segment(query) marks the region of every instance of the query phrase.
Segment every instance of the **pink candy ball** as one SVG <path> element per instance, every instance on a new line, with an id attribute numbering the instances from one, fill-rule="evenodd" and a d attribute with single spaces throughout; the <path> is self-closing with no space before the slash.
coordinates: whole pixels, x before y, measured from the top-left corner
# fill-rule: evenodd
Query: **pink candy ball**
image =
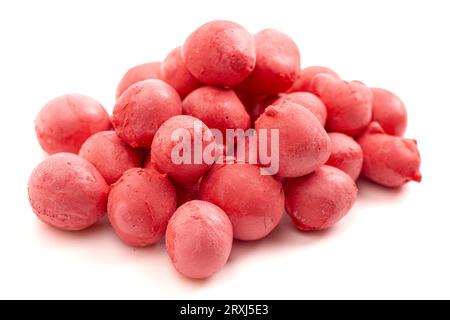
<path id="1" fill-rule="evenodd" d="M 173 87 L 178 93 L 182 99 L 188 95 L 192 91 L 201 86 L 201 84 L 188 70 L 185 65 L 184 61 L 182 57 L 182 51 L 181 47 L 177 47 L 169 53 L 165 60 L 161 63 L 161 79 Z"/>
<path id="2" fill-rule="evenodd" d="M 276 100 L 271 105 L 277 105 L 282 104 L 286 101 L 290 101 L 298 104 L 304 107 L 313 113 L 324 127 L 326 122 L 327 116 L 327 109 L 323 103 L 318 97 L 313 94 L 306 92 L 293 92 L 291 93 L 283 94 Z"/>
<path id="3" fill-rule="evenodd" d="M 79 155 L 93 164 L 99 171 L 109 185 L 117 181 L 125 171 L 132 168 L 141 166 L 145 155 L 145 149 L 133 148 L 121 140 L 114 131 L 103 131 L 93 135 L 85 141 L 80 150 Z"/>
<path id="4" fill-rule="evenodd" d="M 204 150 L 211 150 L 210 154 L 215 157 L 215 147 L 214 136 L 207 126 L 200 120 L 191 116 L 183 115 L 179 115 L 171 118 L 162 124 L 156 133 L 151 149 L 151 163 L 155 168 L 161 172 L 167 173 L 173 180 L 182 185 L 189 186 L 196 184 L 200 178 L 207 172 L 212 164 L 204 161 L 203 155 L 208 152 Z M 195 151 L 194 144 L 198 141 L 200 158 L 197 164 L 195 160 Z M 189 151 L 185 150 L 183 146 L 190 147 Z M 177 159 L 173 159 L 175 155 Z M 188 135 L 186 138 L 184 134 Z"/>
<path id="5" fill-rule="evenodd" d="M 88 137 L 97 132 L 110 129 L 110 123 L 109 116 L 103 106 L 92 98 L 86 96 L 75 94 L 70 94 L 61 96 L 47 103 L 40 111 L 35 121 L 35 128 L 38 140 L 42 148 L 49 154 L 64 152 L 78 153 L 81 146 Z"/>
<path id="6" fill-rule="evenodd" d="M 383 186 L 394 188 L 399 187 L 411 181 L 420 182 L 422 177 L 420 171 L 421 158 L 417 146 L 416 140 L 406 139 L 395 136 L 387 135 L 377 122 L 372 122 L 364 134 L 358 140 L 364 155 L 364 159 L 362 171 L 362 175 L 370 180 Z"/>
<path id="7" fill-rule="evenodd" d="M 151 63 L 146 63 L 135 66 L 128 70 L 122 78 L 116 90 L 116 101 L 122 94 L 122 93 L 132 85 L 140 81 L 151 79 L 160 79 L 160 74 L 161 62 L 149 62 Z"/>
<path id="8" fill-rule="evenodd" d="M 286 209 L 293 222 L 297 228 L 303 231 L 308 231 L 323 230 L 331 227 L 344 217 L 351 208 L 356 200 L 357 194 L 357 188 L 355 183 L 350 176 L 338 169 L 330 166 L 322 166 L 313 173 L 306 176 L 288 180 L 285 190 L 286 192 Z"/>
<path id="9" fill-rule="evenodd" d="M 255 45 L 252 35 L 240 25 L 236 23 L 228 21 L 212 21 L 201 26 L 188 37 L 183 47 L 183 55 L 186 67 L 197 79 L 205 84 L 223 86 L 232 86 L 237 84 L 244 80 L 254 69 L 256 60 Z"/>
<path id="10" fill-rule="evenodd" d="M 255 123 L 255 128 L 258 132 L 263 129 L 267 129 L 267 133 L 274 129 L 279 131 L 279 168 L 278 175 L 282 177 L 299 177 L 311 173 L 326 162 L 330 156 L 331 148 L 329 137 L 317 118 L 308 110 L 304 107 L 290 101 L 287 101 L 282 104 L 268 107 L 265 111 Z M 271 136 L 269 133 L 268 138 L 268 145 L 271 146 Z"/>
<path id="11" fill-rule="evenodd" d="M 326 74 L 318 74 L 313 79 L 311 86 L 313 93 L 319 97 L 325 105 L 328 113 L 326 127 L 327 131 L 338 132 L 344 133 L 351 136 L 354 136 L 363 132 L 370 122 L 372 117 L 372 104 L 373 98 L 372 91 L 362 83 L 357 81 L 347 82 Z"/>
<path id="12" fill-rule="evenodd" d="M 183 102 L 183 114 L 190 115 L 201 120 L 211 129 L 215 129 L 220 130 L 225 138 L 226 129 L 242 129 L 247 130 L 250 126 L 250 118 L 243 104 L 233 90 L 209 86 L 205 86 L 194 91 L 185 98 Z"/>
<path id="13" fill-rule="evenodd" d="M 123 242 L 131 246 L 138 247 L 144 247 L 155 243 L 163 237 L 165 232 L 168 221 L 176 209 L 177 202 L 175 189 L 167 176 L 160 173 L 155 170 L 151 170 L 139 168 L 135 168 L 127 171 L 111 188 L 108 200 L 108 215 L 113 229 Z"/>
<path id="14" fill-rule="evenodd" d="M 373 98 L 373 121 L 378 122 L 387 134 L 397 136 L 403 136 L 407 126 L 407 112 L 405 106 L 398 96 L 389 91 L 378 88 L 372 88 Z"/>
<path id="15" fill-rule="evenodd" d="M 328 133 L 331 140 L 331 154 L 329 159 L 326 164 L 337 168 L 343 171 L 349 175 L 352 179 L 356 181 L 360 174 L 363 164 L 363 153 L 358 143 L 351 137 L 341 133 Z"/>
<path id="16" fill-rule="evenodd" d="M 112 122 L 118 136 L 132 147 L 141 147 L 150 148 L 154 135 L 163 122 L 174 116 L 182 113 L 182 109 L 180 97 L 174 89 L 163 81 L 155 79 L 150 79 L 136 83 L 129 87 L 120 97 L 117 101 L 113 111 Z"/>
<path id="17" fill-rule="evenodd" d="M 255 68 L 248 78 L 238 85 L 238 90 L 256 95 L 271 95 L 286 91 L 292 86 L 296 78 L 300 64 L 300 53 L 294 41 L 287 35 L 279 31 L 272 29 L 264 29 L 254 36 L 256 48 L 256 64 Z"/>
<path id="18" fill-rule="evenodd" d="M 105 214 L 109 187 L 97 169 L 89 162 L 74 154 L 66 153 L 58 153 L 49 157 L 36 167 L 32 173 L 28 183 L 28 188 L 29 200 L 32 208 L 38 218 L 49 225 L 62 230 L 75 231 L 86 229 L 96 223 Z"/>
<path id="19" fill-rule="evenodd" d="M 195 200 L 186 203 L 177 209 L 169 222 L 166 233 L 166 245 L 167 251 L 177 271 L 187 277 L 197 279 L 202 279 L 210 277 L 222 268 L 226 263 L 230 255 L 233 239 L 233 232 L 231 223 L 224 211 L 217 206 L 208 202 Z"/>
<path id="20" fill-rule="evenodd" d="M 266 237 L 279 223 L 283 214 L 284 200 L 284 194 L 281 184 L 271 176 L 265 175 L 261 175 L 260 168 L 254 165 L 233 163 L 235 164 L 214 165 L 209 174 L 202 179 L 200 190 L 200 198 L 215 204 L 224 210 L 231 220 L 233 226 L 234 238 L 241 240 L 256 240 Z"/>

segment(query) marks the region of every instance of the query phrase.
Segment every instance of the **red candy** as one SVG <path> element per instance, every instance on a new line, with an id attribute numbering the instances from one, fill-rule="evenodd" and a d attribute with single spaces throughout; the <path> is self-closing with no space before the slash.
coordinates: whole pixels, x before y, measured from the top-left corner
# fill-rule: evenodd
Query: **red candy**
<path id="1" fill-rule="evenodd" d="M 250 76 L 238 86 L 238 90 L 256 95 L 271 95 L 286 91 L 291 87 L 296 79 L 300 62 L 300 53 L 294 41 L 289 37 L 283 33 L 273 29 L 264 29 L 254 36 L 256 48 L 256 65 L 254 70 Z"/>
<path id="2" fill-rule="evenodd" d="M 352 179 L 356 181 L 360 174 L 362 168 L 363 162 L 363 153 L 358 143 L 351 137 L 341 133 L 328 133 L 331 141 L 331 154 L 326 164 L 340 169 L 348 174 Z"/>
<path id="3" fill-rule="evenodd" d="M 36 167 L 31 175 L 28 185 L 28 189 L 29 199 L 33 210 L 40 220 L 56 228 L 71 231 L 76 231 L 85 229 L 96 223 L 105 214 L 109 187 L 101 175 L 94 166 L 87 161 L 74 154 L 66 153 L 58 153 L 49 157 Z"/>
<path id="4" fill-rule="evenodd" d="M 420 182 L 422 177 L 419 170 L 421 162 L 416 140 L 412 140 L 394 136 L 387 135 L 377 122 L 373 122 L 364 134 L 358 140 L 364 155 L 364 162 L 362 172 L 363 176 L 374 182 L 387 187 L 399 187 L 410 181 Z"/>
<path id="5" fill-rule="evenodd" d="M 75 94 L 71 94 L 59 97 L 47 103 L 40 111 L 35 121 L 35 128 L 38 140 L 41 146 L 47 153 L 51 154 L 59 152 L 65 152 L 78 153 L 79 149 L 86 139 L 96 132 L 107 130 L 111 127 L 109 117 L 105 109 L 98 102 L 91 98 L 86 96 Z"/>
<path id="6" fill-rule="evenodd" d="M 284 200 L 284 194 L 281 184 L 271 176 L 267 176 L 261 175 L 260 169 L 256 166 L 248 164 L 235 164 L 215 165 L 208 175 L 204 177 L 201 183 L 200 194 L 201 199 L 215 204 L 224 210 L 231 220 L 233 226 L 234 238 L 241 240 L 258 240 L 268 235 L 279 223 L 283 214 Z"/>
<path id="7" fill-rule="evenodd" d="M 108 201 L 108 215 L 114 230 L 123 242 L 131 246 L 138 247 L 143 247 L 153 244 L 159 240 L 164 236 L 167 224 L 170 218 L 176 209 L 176 192 L 168 177 L 154 170 L 137 168 L 126 171 L 125 173 L 117 183 L 112 186 Z"/>
<path id="8" fill-rule="evenodd" d="M 182 57 L 182 47 L 177 47 L 169 53 L 165 60 L 161 63 L 161 79 L 173 87 L 177 91 L 181 98 L 185 97 L 191 92 L 197 88 L 201 86 L 201 83 L 190 73 L 186 67 Z"/>
<path id="9" fill-rule="evenodd" d="M 207 126 L 197 118 L 185 115 L 173 117 L 162 124 L 156 133 L 151 149 L 151 163 L 161 172 L 167 173 L 171 178 L 180 184 L 186 186 L 194 185 L 209 169 L 212 164 L 204 161 L 202 156 L 197 163 L 194 154 L 196 142 L 199 147 L 199 152 L 203 155 L 208 148 L 215 150 L 214 136 Z M 183 141 L 187 142 L 186 146 L 190 146 L 190 150 L 186 151 L 181 143 Z M 179 130 L 182 130 L 179 135 L 174 136 Z M 183 162 L 182 159 L 187 159 L 189 163 Z M 181 146 L 179 150 L 175 149 L 177 145 Z M 173 155 L 178 158 L 174 162 Z M 215 151 L 210 154 L 215 157 Z M 184 132 L 188 136 L 183 135 Z"/>
<path id="10" fill-rule="evenodd" d="M 330 155 L 330 140 L 327 134 L 318 120 L 310 111 L 303 107 L 290 101 L 287 101 L 282 104 L 273 106 L 269 106 L 256 122 L 255 127 L 258 132 L 263 129 L 270 130 L 279 130 L 279 168 L 278 175 L 282 177 L 297 177 L 305 175 L 312 172 L 325 163 L 328 159 Z M 271 145 L 271 138 L 269 135 L 268 144 Z"/>
<path id="11" fill-rule="evenodd" d="M 294 92 L 292 93 L 284 94 L 271 104 L 276 105 L 282 104 L 286 101 L 290 101 L 298 104 L 304 107 L 313 113 L 324 127 L 326 122 L 327 116 L 327 109 L 323 103 L 318 97 L 313 94 L 306 92 Z"/>
<path id="12" fill-rule="evenodd" d="M 329 75 L 323 74 L 319 74 L 315 76 L 311 85 L 313 91 L 324 103 L 327 109 L 328 114 L 326 126 L 328 131 L 340 132 L 352 136 L 356 135 L 364 130 L 370 122 L 372 117 L 372 104 L 373 96 L 371 90 L 361 83 L 356 81 L 348 82 L 341 80 Z"/>
<path id="13" fill-rule="evenodd" d="M 181 101 L 179 96 L 173 88 L 164 82 L 156 79 L 152 79 L 139 82 L 134 84 L 125 91 L 117 101 L 113 111 L 112 122 L 118 136 L 132 147 L 141 147 L 150 148 L 155 134 L 161 124 L 173 116 L 181 114 L 182 110 Z"/>
<path id="14" fill-rule="evenodd" d="M 91 136 L 82 146 L 80 150 L 79 155 L 93 164 L 99 171 L 109 185 L 117 181 L 125 171 L 132 168 L 141 166 L 146 152 L 142 149 L 136 149 L 131 147 L 121 140 L 114 131 L 102 131 Z"/>
<path id="15" fill-rule="evenodd" d="M 376 88 L 372 88 L 373 98 L 373 121 L 378 122 L 387 134 L 398 136 L 402 136 L 406 130 L 407 122 L 407 114 L 405 106 L 399 97 L 387 90 Z"/>
<path id="16" fill-rule="evenodd" d="M 225 129 L 242 129 L 247 130 L 250 126 L 250 118 L 243 104 L 233 90 L 220 88 L 216 87 L 206 86 L 196 90 L 184 99 L 183 104 L 183 114 L 190 115 L 203 121 L 208 127 L 220 130 L 225 137 Z"/>
<path id="17" fill-rule="evenodd" d="M 255 66 L 256 57 L 254 40 L 251 34 L 240 25 L 229 21 L 213 21 L 205 24 L 192 33 L 186 41 L 183 47 L 183 55 L 187 69 L 199 80 L 204 83 L 212 85 L 225 86 L 232 86 L 239 83 L 249 76 Z"/>
<path id="18" fill-rule="evenodd" d="M 140 81 L 151 79 L 160 79 L 160 74 L 161 62 L 151 62 L 135 66 L 127 71 L 121 80 L 116 90 L 116 101 L 122 94 L 122 93 L 132 85 Z"/>
<path id="19" fill-rule="evenodd" d="M 356 199 L 357 193 L 357 189 L 356 185 L 349 175 L 336 168 L 328 166 L 322 166 L 312 174 L 302 177 L 288 180 L 286 188 L 286 209 L 296 227 L 303 231 L 308 231 L 323 230 L 331 227 L 344 217 L 352 207 Z"/>
<path id="20" fill-rule="evenodd" d="M 182 274 L 190 278 L 201 279 L 210 277 L 222 268 L 228 260 L 231 250 L 233 239 L 233 233 L 231 224 L 229 219 L 223 210 L 211 203 L 197 200 L 188 202 L 181 206 L 170 219 L 166 234 L 166 245 L 167 251 L 176 269 Z"/>
<path id="21" fill-rule="evenodd" d="M 338 74 L 332 70 L 326 67 L 318 66 L 311 66 L 313 67 L 308 67 L 300 71 L 295 82 L 288 92 L 304 91 L 308 92 L 312 92 L 311 85 L 313 79 L 316 75 L 321 74 L 327 74 L 332 76 L 338 79 L 340 78 Z"/>

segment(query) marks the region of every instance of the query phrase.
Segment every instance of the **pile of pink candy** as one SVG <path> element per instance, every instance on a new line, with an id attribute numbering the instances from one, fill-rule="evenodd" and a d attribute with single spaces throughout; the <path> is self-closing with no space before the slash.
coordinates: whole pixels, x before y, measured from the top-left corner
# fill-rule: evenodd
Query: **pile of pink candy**
<path id="1" fill-rule="evenodd" d="M 83 230 L 97 223 L 106 213 L 114 231 L 123 242 L 134 247 L 150 246 L 165 237 L 167 251 L 176 269 L 185 276 L 193 278 L 207 278 L 223 267 L 228 260 L 234 239 L 242 241 L 258 240 L 267 236 L 276 228 L 286 211 L 297 228 L 304 232 L 322 230 L 332 227 L 348 213 L 357 198 L 356 180 L 361 176 L 385 187 L 400 187 L 410 181 L 420 181 L 420 159 L 416 141 L 403 138 L 407 122 L 405 106 L 397 96 L 384 89 L 369 88 L 359 81 L 344 82 L 334 71 L 324 67 L 300 68 L 300 52 L 293 40 L 277 30 L 265 29 L 253 35 L 237 23 L 226 21 L 212 21 L 195 30 L 181 46 L 170 52 L 164 61 L 143 64 L 130 69 L 122 79 L 117 89 L 115 106 L 111 118 L 100 103 L 83 95 L 65 95 L 48 102 L 38 114 L 35 124 L 39 143 L 50 156 L 37 166 L 31 175 L 28 186 L 29 199 L 33 210 L 39 219 L 55 228 L 72 231 Z M 263 174 L 263 169 L 269 165 L 252 156 L 246 144 L 244 161 L 236 156 L 236 148 L 217 140 L 213 130 L 224 134 L 231 129 L 253 130 L 254 134 L 277 130 L 277 170 L 275 175 Z M 180 139 L 175 133 L 181 129 L 191 134 L 181 136 L 194 146 L 180 151 L 190 158 L 195 157 L 194 152 L 205 153 L 209 150 L 214 158 L 212 163 L 206 161 L 174 162 L 173 153 Z M 269 136 L 265 143 L 272 146 L 273 137 Z"/>

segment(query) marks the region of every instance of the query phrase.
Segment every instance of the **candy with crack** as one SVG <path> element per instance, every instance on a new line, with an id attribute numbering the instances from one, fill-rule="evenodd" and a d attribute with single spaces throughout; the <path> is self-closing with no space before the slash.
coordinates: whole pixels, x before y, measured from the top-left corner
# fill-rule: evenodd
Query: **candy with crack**
<path id="1" fill-rule="evenodd" d="M 28 183 L 28 189 L 29 199 L 32 209 L 39 219 L 49 225 L 59 229 L 71 231 L 77 231 L 85 229 L 93 225 L 100 220 L 106 211 L 106 207 L 109 187 L 102 176 L 94 166 L 86 160 L 74 154 L 68 153 L 57 153 L 47 158 L 36 167 L 32 173 Z"/>
<path id="2" fill-rule="evenodd" d="M 78 153 L 79 149 L 86 139 L 96 132 L 107 130 L 111 127 L 109 116 L 103 106 L 92 98 L 83 95 L 75 94 L 68 94 L 56 98 L 47 103 L 40 111 L 35 121 L 35 128 L 38 140 L 41 146 L 48 154 L 52 154 L 62 152 Z"/>

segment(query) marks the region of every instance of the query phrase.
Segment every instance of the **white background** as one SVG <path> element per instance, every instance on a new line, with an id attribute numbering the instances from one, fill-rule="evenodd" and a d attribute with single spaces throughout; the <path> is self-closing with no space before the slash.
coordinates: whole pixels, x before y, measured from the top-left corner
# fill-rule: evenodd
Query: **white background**
<path id="1" fill-rule="evenodd" d="M 0 298 L 258 298 L 450 298 L 450 224 L 449 153 L 450 81 L 449 14 L 448 1 L 242 1 L 46 1 L 0 1 L 0 134 L 2 145 L 1 159 L 0 268 Z M 423 159 L 423 182 L 397 190 L 389 190 L 361 182 L 359 199 L 352 211 L 338 226 L 328 232 L 304 234 L 295 230 L 287 219 L 267 239 L 257 242 L 235 243 L 230 261 L 220 273 L 206 281 L 191 281 L 180 276 L 173 270 L 162 243 L 146 249 L 136 250 L 125 246 L 115 236 L 106 222 L 81 234 L 56 231 L 40 223 L 33 214 L 28 203 L 26 187 L 30 172 L 44 157 L 35 139 L 33 121 L 41 106 L 59 94 L 76 92 L 92 96 L 112 110 L 116 85 L 125 71 L 135 64 L 162 59 L 174 47 L 181 44 L 192 30 L 205 22 L 215 19 L 229 19 L 240 23 L 253 32 L 269 27 L 280 29 L 296 40 L 301 50 L 303 66 L 320 64 L 334 68 L 343 78 L 360 80 L 371 86 L 381 86 L 396 92 L 408 106 L 410 124 L 406 136 L 418 139 Z"/>

